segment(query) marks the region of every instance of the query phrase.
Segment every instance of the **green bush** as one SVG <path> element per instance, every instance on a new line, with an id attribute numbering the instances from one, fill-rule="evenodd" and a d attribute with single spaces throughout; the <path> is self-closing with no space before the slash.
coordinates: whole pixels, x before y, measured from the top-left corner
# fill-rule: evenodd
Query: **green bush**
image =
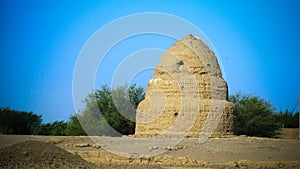
<path id="1" fill-rule="evenodd" d="M 71 136 L 81 136 L 86 135 L 86 134 L 81 125 L 79 121 L 77 116 L 75 115 L 71 115 L 68 122 L 67 121 L 66 129 L 65 131 L 66 135 Z"/>
<path id="2" fill-rule="evenodd" d="M 83 126 L 88 135 L 97 135 L 118 136 L 123 135 L 134 134 L 135 130 L 135 117 L 136 113 L 135 110 L 140 101 L 144 100 L 144 92 L 143 88 L 137 88 L 136 85 L 126 86 L 120 86 L 112 90 L 106 86 L 102 86 L 101 89 L 94 92 L 88 96 L 85 100 L 86 106 L 83 112 L 79 113 L 77 116 L 80 122 Z"/>
<path id="3" fill-rule="evenodd" d="M 47 135 L 58 136 L 62 136 L 66 135 L 66 131 L 67 123 L 63 121 L 55 121 L 52 123 L 41 124 L 35 127 L 33 134 L 38 135 Z"/>
<path id="4" fill-rule="evenodd" d="M 237 94 L 230 96 L 229 100 L 234 103 L 237 111 L 236 132 L 237 135 L 243 135 L 263 137 L 273 137 L 277 135 L 277 132 L 281 125 L 276 121 L 276 117 L 275 110 L 271 103 L 257 96 L 244 95 L 238 92 Z"/>
<path id="5" fill-rule="evenodd" d="M 293 113 L 293 111 L 286 110 L 284 113 L 284 111 L 280 111 L 277 115 L 276 113 L 276 121 L 278 121 L 279 122 L 281 127 L 284 128 L 299 128 L 299 112 L 295 113 Z"/>
<path id="6" fill-rule="evenodd" d="M 13 110 L 9 108 L 0 108 L 0 133 L 3 134 L 33 134 L 34 131 L 36 127 L 40 125 L 42 120 L 40 115 L 37 115 L 32 112 L 27 112 L 23 111 Z"/>
<path id="7" fill-rule="evenodd" d="M 51 131 L 50 135 L 57 136 L 62 136 L 66 135 L 66 131 L 67 123 L 66 123 L 63 121 L 57 121 L 53 122 L 51 127 Z"/>
<path id="8" fill-rule="evenodd" d="M 51 135 L 52 125 L 51 123 L 47 123 L 45 124 L 41 124 L 35 127 L 33 134 L 36 135 Z"/>

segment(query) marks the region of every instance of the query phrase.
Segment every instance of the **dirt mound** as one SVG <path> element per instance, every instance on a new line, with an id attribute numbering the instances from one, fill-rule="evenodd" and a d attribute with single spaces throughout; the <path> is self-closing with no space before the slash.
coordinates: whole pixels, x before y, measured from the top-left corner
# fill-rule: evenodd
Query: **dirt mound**
<path id="1" fill-rule="evenodd" d="M 47 143 L 39 141 L 26 141 L 24 142 L 18 143 L 2 149 L 0 149 L 0 168 L 97 168 L 94 165 L 82 159 L 80 156 L 72 154 L 54 145 Z"/>

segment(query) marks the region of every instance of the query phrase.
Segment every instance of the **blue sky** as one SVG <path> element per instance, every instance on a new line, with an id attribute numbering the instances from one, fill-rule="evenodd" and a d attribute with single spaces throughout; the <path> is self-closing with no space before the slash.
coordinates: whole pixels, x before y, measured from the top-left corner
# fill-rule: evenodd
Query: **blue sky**
<path id="1" fill-rule="evenodd" d="M 199 28 L 210 40 L 218 53 L 229 88 L 229 93 L 242 92 L 258 95 L 272 102 L 277 110 L 298 108 L 298 95 L 300 88 L 299 67 L 300 61 L 300 17 L 300 5 L 298 1 L 285 0 L 264 1 L 152 1 L 29 1 L 1 1 L 0 10 L 1 25 L 0 30 L 1 42 L 0 59 L 0 106 L 7 106 L 15 109 L 29 111 L 43 115 L 44 122 L 51 122 L 57 120 L 67 120 L 69 116 L 75 112 L 72 99 L 72 82 L 73 72 L 77 57 L 85 43 L 93 33 L 110 22 L 126 15 L 144 12 L 158 12 L 172 14 L 187 20 Z M 118 45 L 106 58 L 103 63 L 108 69 L 98 70 L 96 86 L 98 87 L 102 84 L 109 83 L 114 67 L 109 65 L 115 65 L 132 51 L 147 48 L 156 48 L 166 49 L 173 44 L 174 40 L 153 35 L 153 36 L 136 37 Z M 145 77 L 150 78 L 151 70 L 136 77 L 135 82 L 145 85 Z"/>

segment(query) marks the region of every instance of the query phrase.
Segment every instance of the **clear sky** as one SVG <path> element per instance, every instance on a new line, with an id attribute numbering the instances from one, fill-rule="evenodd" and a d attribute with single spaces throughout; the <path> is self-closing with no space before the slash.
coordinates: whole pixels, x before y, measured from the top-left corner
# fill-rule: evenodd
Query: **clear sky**
<path id="1" fill-rule="evenodd" d="M 1 21 L 0 32 L 0 80 L 0 106 L 7 106 L 15 109 L 29 111 L 43 115 L 44 122 L 51 122 L 57 120 L 67 120 L 69 116 L 75 112 L 72 99 L 72 80 L 74 67 L 78 56 L 84 44 L 92 34 L 105 25 L 114 20 L 127 15 L 142 12 L 158 12 L 172 14 L 187 20 L 202 30 L 210 40 L 219 54 L 219 59 L 222 64 L 229 89 L 229 93 L 243 92 L 258 95 L 272 102 L 277 110 L 298 108 L 298 96 L 300 88 L 300 73 L 299 69 L 300 59 L 300 2 L 295 0 L 252 1 L 146 1 L 25 1 L 0 1 L 0 17 Z M 136 37 L 118 45 L 110 54 L 103 63 L 107 63 L 106 68 L 98 72 L 96 86 L 108 83 L 113 71 L 113 66 L 129 54 L 127 45 L 133 50 L 155 47 L 166 49 L 173 44 L 175 40 L 152 36 Z M 140 75 L 140 79 L 144 77 L 150 79 L 151 71 Z M 144 82 L 137 77 L 136 82 L 146 87 Z"/>

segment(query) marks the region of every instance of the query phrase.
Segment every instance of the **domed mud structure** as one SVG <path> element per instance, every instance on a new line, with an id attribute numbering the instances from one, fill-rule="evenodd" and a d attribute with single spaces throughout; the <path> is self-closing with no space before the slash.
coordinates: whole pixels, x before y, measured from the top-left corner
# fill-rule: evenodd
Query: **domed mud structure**
<path id="1" fill-rule="evenodd" d="M 149 81 L 146 92 L 146 97 L 139 105 L 137 109 L 136 126 L 135 137 L 142 137 L 167 136 L 169 137 L 180 136 L 195 138 L 204 137 L 220 137 L 233 134 L 234 128 L 234 104 L 228 101 L 228 89 L 227 84 L 223 78 L 216 56 L 200 39 L 192 35 L 186 35 L 184 38 L 177 42 L 166 51 L 163 55 L 156 67 L 152 79 Z"/>

